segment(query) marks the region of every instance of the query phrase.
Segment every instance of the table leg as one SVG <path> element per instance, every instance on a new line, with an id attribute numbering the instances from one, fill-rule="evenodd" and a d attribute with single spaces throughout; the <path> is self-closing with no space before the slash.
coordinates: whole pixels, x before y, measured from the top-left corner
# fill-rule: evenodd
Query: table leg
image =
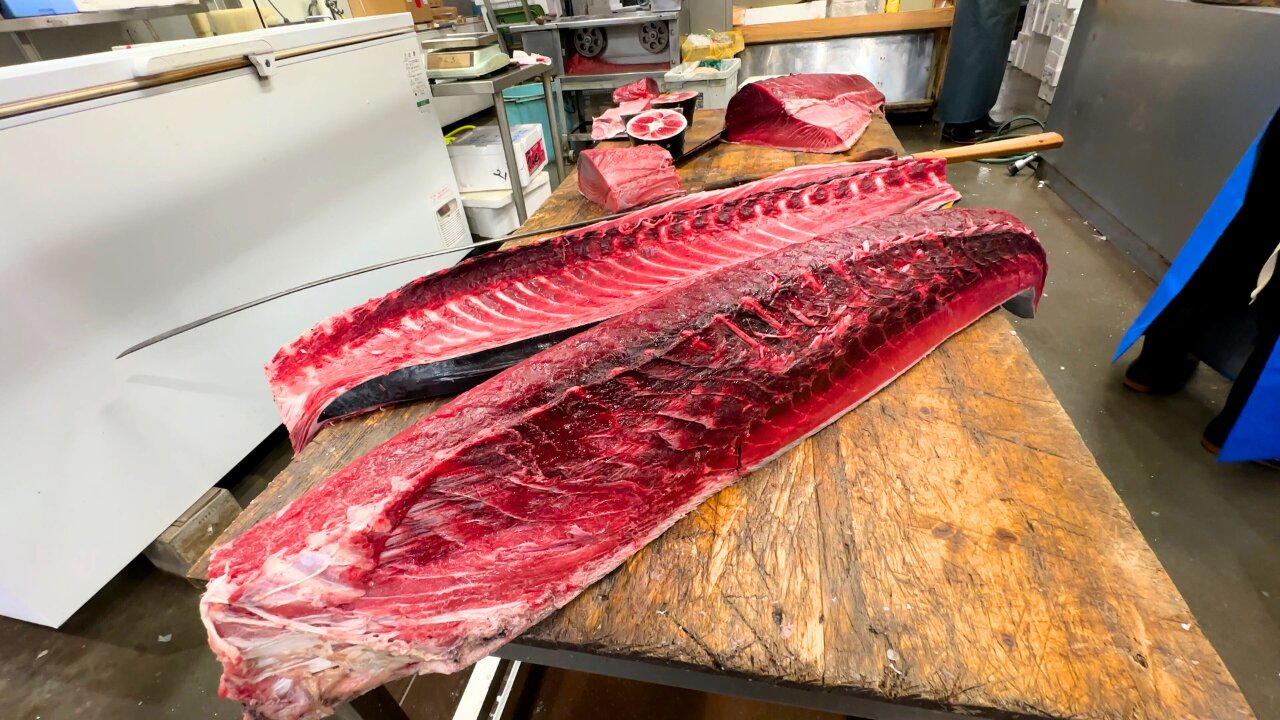
<path id="1" fill-rule="evenodd" d="M 557 104 L 561 112 L 560 119 L 564 119 L 566 123 L 566 127 L 562 129 L 561 138 L 559 139 L 561 152 L 564 154 L 566 166 L 568 161 L 568 156 L 570 144 L 568 137 L 573 129 L 573 121 L 566 109 L 563 90 L 563 81 L 556 84 L 556 96 Z"/>
<path id="2" fill-rule="evenodd" d="M 511 643 L 496 651 L 495 656 L 522 663 L 526 666 L 539 665 L 609 676 L 655 684 L 797 707 L 870 720 L 958 720 L 971 715 L 899 704 L 820 689 L 778 685 L 720 673 L 709 669 L 694 669 L 682 666 L 596 655 L 579 651 L 547 648 Z"/>
<path id="3" fill-rule="evenodd" d="M 36 62 L 42 59 L 25 30 L 11 33 L 12 39 L 25 62 Z"/>
<path id="4" fill-rule="evenodd" d="M 564 149 L 559 126 L 559 122 L 561 118 L 558 91 L 553 95 L 550 71 L 542 74 L 541 79 L 544 91 L 544 99 L 549 119 L 550 138 L 545 139 L 547 143 L 554 146 L 557 172 L 557 184 L 564 181 L 565 175 Z"/>
<path id="5" fill-rule="evenodd" d="M 408 716 L 385 686 L 380 686 L 336 709 L 334 717 L 340 720 L 409 720 Z"/>
<path id="6" fill-rule="evenodd" d="M 524 224 L 528 216 L 521 185 L 519 168 L 511 136 L 511 129 L 505 109 L 505 103 L 501 92 L 495 92 L 494 97 L 495 109 L 499 126 L 499 130 L 506 160 L 513 197 L 520 226 Z"/>

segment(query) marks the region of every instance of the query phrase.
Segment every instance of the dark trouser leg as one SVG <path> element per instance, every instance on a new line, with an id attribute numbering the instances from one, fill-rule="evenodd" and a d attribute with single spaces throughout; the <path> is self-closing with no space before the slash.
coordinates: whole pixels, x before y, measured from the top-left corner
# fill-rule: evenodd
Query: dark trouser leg
<path id="1" fill-rule="evenodd" d="M 1254 173 L 1240 211 L 1183 289 L 1146 331 L 1142 352 L 1126 373 L 1126 384 L 1135 389 L 1170 393 L 1181 388 L 1193 373 L 1196 364 L 1190 353 L 1200 342 L 1207 328 L 1223 317 L 1246 312 L 1261 267 L 1276 247 L 1277 237 L 1269 218 L 1270 210 L 1280 189 L 1280 121 L 1273 121 L 1260 145 Z M 1258 302 L 1273 307 L 1276 299 L 1260 297 Z M 1259 312 L 1259 326 L 1268 322 Z M 1274 287 L 1268 287 L 1267 293 L 1276 294 Z"/>
<path id="2" fill-rule="evenodd" d="M 1207 427 L 1204 436 L 1205 440 L 1215 451 L 1220 449 L 1241 414 L 1280 338 L 1280 289 L 1270 284 L 1256 299 L 1259 334 L 1254 349 L 1233 384 L 1222 411 Z"/>
<path id="3" fill-rule="evenodd" d="M 1016 34 L 1016 23 L 1019 4 L 1018 0 L 958 0 L 951 32 L 950 48 L 945 75 L 938 102 L 938 119 L 945 124 L 961 124 L 984 119 L 997 100 L 1011 43 Z"/>

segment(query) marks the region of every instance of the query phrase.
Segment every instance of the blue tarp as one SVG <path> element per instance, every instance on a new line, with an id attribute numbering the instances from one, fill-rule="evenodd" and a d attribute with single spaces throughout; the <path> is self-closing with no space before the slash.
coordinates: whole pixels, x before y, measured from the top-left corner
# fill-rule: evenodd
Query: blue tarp
<path id="1" fill-rule="evenodd" d="M 1222 234 L 1240 210 L 1255 167 L 1260 142 L 1266 131 L 1265 125 L 1235 168 L 1140 314 L 1119 344 L 1113 362 L 1129 349 L 1177 295 L 1204 261 Z M 1222 449 L 1219 459 L 1223 461 L 1242 461 L 1280 458 L 1280 345 L 1268 359 L 1263 373 Z"/>

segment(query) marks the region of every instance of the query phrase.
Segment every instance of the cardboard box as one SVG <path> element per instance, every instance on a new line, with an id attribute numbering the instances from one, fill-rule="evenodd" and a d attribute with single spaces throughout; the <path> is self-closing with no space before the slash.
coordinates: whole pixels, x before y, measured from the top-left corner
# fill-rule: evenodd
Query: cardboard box
<path id="1" fill-rule="evenodd" d="M 415 24 L 425 23 L 429 23 L 433 22 L 432 7 L 424 0 L 405 0 L 407 10 L 411 15 Z"/>
<path id="2" fill-rule="evenodd" d="M 412 15 L 414 24 L 425 23 L 431 23 L 455 20 L 459 17 L 458 11 L 451 7 L 443 7 L 437 4 L 444 0 L 404 0 L 408 11 Z"/>
<path id="3" fill-rule="evenodd" d="M 402 13 L 407 11 L 405 0 L 349 0 L 353 17 L 364 17 L 380 15 Z"/>

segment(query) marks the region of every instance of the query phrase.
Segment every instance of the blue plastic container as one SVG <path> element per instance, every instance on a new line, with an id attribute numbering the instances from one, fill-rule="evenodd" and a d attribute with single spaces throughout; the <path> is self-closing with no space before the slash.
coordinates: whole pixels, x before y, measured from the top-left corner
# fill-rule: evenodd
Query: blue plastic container
<path id="1" fill-rule="evenodd" d="M 77 13 L 78 9 L 75 4 L 74 0 L 0 0 L 0 13 L 7 18 L 20 18 L 40 16 Z"/>
<path id="2" fill-rule="evenodd" d="M 508 120 L 512 125 L 537 123 L 541 125 L 549 161 L 554 161 L 558 150 L 558 141 L 552 137 L 548 114 L 543 99 L 543 88 L 541 83 L 518 85 L 504 90 L 503 94 Z M 566 126 L 566 120 L 562 115 L 559 127 L 563 130 Z"/>

